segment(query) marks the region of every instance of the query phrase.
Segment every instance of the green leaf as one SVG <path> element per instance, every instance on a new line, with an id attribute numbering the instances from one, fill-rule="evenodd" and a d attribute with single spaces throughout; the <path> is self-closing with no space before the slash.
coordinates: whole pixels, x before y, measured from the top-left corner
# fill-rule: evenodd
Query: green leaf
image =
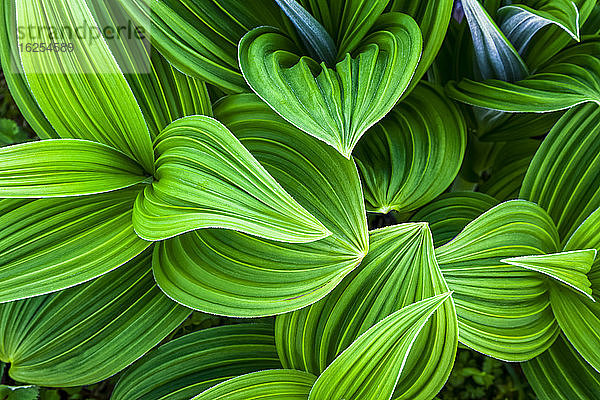
<path id="1" fill-rule="evenodd" d="M 550 291 L 550 299 L 554 313 L 563 333 L 582 358 L 593 367 L 596 371 L 600 371 L 600 357 L 598 350 L 600 343 L 600 304 L 572 291 L 563 286 L 559 286 L 555 284 Z"/>
<path id="2" fill-rule="evenodd" d="M 516 81 L 524 77 L 528 74 L 527 67 L 513 46 L 493 20 L 485 9 L 478 0 L 460 0 L 470 29 L 473 42 L 475 59 L 477 64 L 478 72 L 483 79 L 498 79 L 502 81 Z"/>
<path id="3" fill-rule="evenodd" d="M 315 0 L 301 0 L 301 2 L 308 11 L 325 27 L 326 31 L 330 33 L 333 38 L 338 50 L 337 55 L 338 59 L 343 58 L 346 54 L 355 50 L 361 43 L 366 35 L 373 26 L 386 7 L 389 0 L 347 0 L 343 1 Z"/>
<path id="4" fill-rule="evenodd" d="M 548 211 L 555 222 L 562 239 L 568 238 L 577 227 L 595 210 L 600 206 L 600 187 L 596 184 L 600 179 L 600 159 L 597 155 L 600 151 L 600 107 L 595 104 L 587 104 L 570 109 L 557 123 L 546 138 L 530 164 L 519 197 L 535 202 Z M 573 248 L 579 250 L 584 248 Z"/>
<path id="5" fill-rule="evenodd" d="M 416 209 L 428 203 L 442 192 L 452 183 L 460 168 L 466 145 L 466 125 L 461 113 L 450 101 L 433 86 L 423 83 L 415 88 L 411 95 L 395 107 L 384 119 L 374 126 L 358 144 L 354 153 L 361 174 L 368 211 L 386 213 L 391 210 L 406 212 Z"/>
<path id="6" fill-rule="evenodd" d="M 39 137 L 46 139 L 59 137 L 40 108 L 32 94 L 23 70 L 23 66 L 21 61 L 17 36 L 16 2 L 11 0 L 2 0 L 0 3 L 0 16 L 2 23 L 0 23 L 0 59 L 2 67 L 2 72 L 10 93 L 18 107 L 22 115 Z"/>
<path id="7" fill-rule="evenodd" d="M 577 400 L 600 400 L 600 374 L 582 359 L 575 349 L 561 336 L 555 342 L 552 347 L 541 355 L 521 365 L 529 383 L 540 400 L 572 399 Z"/>
<path id="8" fill-rule="evenodd" d="M 352 54 L 346 52 L 333 70 L 303 55 L 291 40 L 277 29 L 269 27 L 256 28 L 241 39 L 239 47 L 240 66 L 250 87 L 256 93 L 280 115 L 298 128 L 336 148 L 340 153 L 349 158 L 355 145 L 366 130 L 382 118 L 390 111 L 407 87 L 416 68 L 421 51 L 422 41 L 417 24 L 411 17 L 397 13 L 389 13 L 381 16 L 369 34 Z"/>
<path id="9" fill-rule="evenodd" d="M 291 244 L 263 239 L 228 230 L 203 229 L 172 238 L 157 245 L 154 257 L 154 272 L 158 284 L 164 292 L 177 301 L 191 308 L 205 312 L 236 317 L 254 317 L 272 315 L 294 310 L 315 302 L 331 291 L 347 273 L 353 270 L 362 258 L 350 255 L 335 247 L 337 243 L 332 238 L 306 244 Z"/>
<path id="10" fill-rule="evenodd" d="M 529 43 L 538 31 L 548 25 L 553 24 L 566 32 L 574 39 L 580 41 L 579 20 L 579 10 L 577 5 L 571 0 L 526 0 L 521 4 L 513 4 L 502 7 L 498 11 L 498 16 L 501 28 L 506 34 L 508 38 L 522 54 Z"/>
<path id="11" fill-rule="evenodd" d="M 74 50 L 54 53 L 52 57 L 34 52 L 21 51 L 21 61 L 32 93 L 44 114 L 60 137 L 92 140 L 112 146 L 139 162 L 147 172 L 153 172 L 153 156 L 151 139 L 140 108 L 105 40 L 91 40 L 83 35 L 70 35 Z M 39 27 L 35 42 L 54 43 L 51 27 L 76 32 L 77 27 L 98 28 L 85 0 L 78 0 L 57 4 L 48 0 L 16 0 L 17 26 Z M 19 43 L 25 45 L 34 39 L 24 35 Z"/>
<path id="12" fill-rule="evenodd" d="M 225 126 L 210 117 L 200 116 L 190 116 L 178 120 L 168 126 L 155 140 L 156 164 L 155 179 L 151 186 L 147 186 L 138 198 L 134 206 L 133 223 L 136 231 L 142 238 L 153 241 L 162 240 L 196 229 L 216 227 L 236 230 L 274 240 L 300 243 L 313 241 L 329 236 L 330 232 L 314 217 L 297 203 L 242 145 Z"/>
<path id="13" fill-rule="evenodd" d="M 183 74 L 165 60 L 158 52 L 151 48 L 147 38 L 140 40 L 137 36 L 131 37 L 120 34 L 107 36 L 107 43 L 117 63 L 123 72 L 126 79 L 144 116 L 152 138 L 159 134 L 162 129 L 172 122 L 182 117 L 190 115 L 211 115 L 211 106 L 206 85 L 201 81 Z M 102 27 L 128 27 L 132 22 L 123 6 L 117 0 L 86 0 L 89 7 L 98 25 Z M 144 35 L 152 34 L 152 30 L 143 32 Z M 142 25 L 139 29 L 148 29 Z"/>
<path id="14" fill-rule="evenodd" d="M 295 0 L 275 0 L 284 13 L 285 13 L 294 25 L 300 36 L 305 46 L 313 58 L 324 62 L 329 65 L 335 64 L 337 52 L 336 46 L 328 32 L 324 28 L 314 17 Z"/>
<path id="15" fill-rule="evenodd" d="M 551 286 L 550 295 L 551 304 L 557 320 L 565 336 L 578 352 L 596 371 L 600 371 L 600 357 L 598 350 L 600 343 L 600 296 L 600 260 L 596 259 L 591 268 L 588 275 L 592 285 L 592 296 L 585 297 L 562 286 L 555 284 Z M 595 255 L 600 248 L 600 233 L 597 228 L 600 224 L 600 208 L 595 211 L 578 227 L 567 241 L 565 251 L 574 252 L 579 248 L 594 248 L 587 251 Z M 594 261 L 590 253 L 588 261 Z M 585 271 L 582 265 L 581 272 Z"/>
<path id="16" fill-rule="evenodd" d="M 572 36 L 559 26 L 554 24 L 550 24 L 537 32 L 535 35 L 535 40 L 530 41 L 523 54 L 524 59 L 531 70 L 536 70 L 545 63 L 552 57 L 567 46 L 572 45 L 576 43 Z M 590 16 L 596 4 L 596 0 L 572 0 L 578 10 L 578 25 L 580 29 L 580 36 L 586 33 L 582 29 L 584 24 Z M 547 0 L 525 0 L 521 3 L 531 4 L 533 8 Z M 570 11 L 573 8 L 566 8 Z"/>
<path id="17" fill-rule="evenodd" d="M 454 291 L 453 297 L 459 322 L 459 340 L 466 345 L 485 354 L 507 361 L 524 361 L 536 356 L 548 348 L 558 333 L 558 327 L 549 305 L 546 280 L 540 273 L 504 264 L 501 259 L 519 256 L 554 253 L 559 251 L 558 233 L 551 219 L 543 209 L 532 203 L 520 200 L 513 200 L 501 204 L 486 212 L 469 224 L 450 242 L 436 249 L 437 260 L 450 289 Z"/>
<path id="18" fill-rule="evenodd" d="M 273 177 L 307 210 L 319 219 L 332 235 L 319 241 L 303 244 L 290 244 L 259 238 L 228 230 L 201 230 L 171 239 L 159 245 L 155 259 L 154 272 L 158 283 L 169 296 L 190 307 L 212 313 L 244 317 L 279 314 L 303 307 L 316 301 L 333 289 L 343 277 L 356 267 L 369 249 L 364 204 L 357 169 L 352 160 L 347 160 L 331 147 L 300 131 L 284 121 L 253 94 L 227 96 L 216 105 L 215 113 L 231 130 Z"/>
<path id="19" fill-rule="evenodd" d="M 594 102 L 600 104 L 600 94 L 597 83 L 600 78 L 600 64 L 598 54 L 600 54 L 600 39 L 592 37 L 587 39 L 576 45 L 567 48 L 559 53 L 535 73 L 521 80 L 512 83 L 491 79 L 481 82 L 465 79 L 458 83 L 450 82 L 447 87 L 447 92 L 449 96 L 457 100 L 472 105 L 497 110 L 511 112 L 548 112 L 566 109 L 585 102 Z"/>
<path id="20" fill-rule="evenodd" d="M 349 274 L 327 297 L 309 307 L 276 317 L 276 335 L 278 351 L 284 367 L 304 370 L 318 375 L 361 335 L 387 316 L 404 307 L 419 301 L 449 291 L 436 262 L 431 234 L 426 224 L 407 223 L 371 231 L 369 253 L 360 266 Z M 453 303 L 449 301 L 435 313 L 422 329 L 420 336 L 413 345 L 413 352 L 406 358 L 406 371 L 397 382 L 396 387 L 402 398 L 430 398 L 441 389 L 451 370 L 457 345 L 457 323 Z"/>
<path id="21" fill-rule="evenodd" d="M 583 221 L 573 232 L 570 237 L 565 240 L 564 251 L 571 251 L 588 248 L 594 248 L 600 252 L 600 232 L 597 228 L 600 221 L 600 206 L 587 217 Z M 600 270 L 598 267 L 600 266 L 600 258 L 597 257 L 594 263 L 589 277 L 593 284 L 594 296 L 600 299 L 600 276 L 596 275 Z"/>
<path id="22" fill-rule="evenodd" d="M 420 61 L 410 84 L 404 95 L 410 93 L 429 69 L 437 55 L 443 43 L 449 24 L 453 7 L 453 0 L 422 1 L 418 0 L 393 0 L 388 3 L 388 10 L 395 12 L 399 12 L 407 14 L 414 18 L 418 24 L 422 34 L 423 40 L 423 49 Z"/>
<path id="23" fill-rule="evenodd" d="M 502 262 L 535 271 L 547 275 L 552 278 L 585 295 L 589 298 L 593 300 L 591 287 L 591 283 L 586 275 L 590 270 L 596 256 L 597 251 L 593 249 L 577 250 L 558 253 L 530 256 L 513 257 L 501 260 Z"/>
<path id="24" fill-rule="evenodd" d="M 205 391 L 190 400 L 271 400 L 306 400 L 313 384 L 316 378 L 312 375 L 302 371 L 290 370 L 274 369 L 255 372 L 230 379 Z"/>
<path id="25" fill-rule="evenodd" d="M 106 192 L 133 186 L 148 179 L 141 167 L 134 161 L 122 153 L 108 146 L 84 140 L 64 139 L 53 139 L 26 143 L 0 148 L 0 198 L 33 198 L 74 196 Z"/>
<path id="26" fill-rule="evenodd" d="M 591 1 L 594 5 L 590 13 L 589 17 L 581 27 L 581 33 L 584 35 L 596 35 L 600 34 L 600 5 L 596 2 Z"/>
<path id="27" fill-rule="evenodd" d="M 334 399 L 362 399 L 366 400 L 389 399 L 394 391 L 396 383 L 402 376 L 407 359 L 413 350 L 413 345 L 421 333 L 428 320 L 450 297 L 450 292 L 420 301 L 398 310 L 379 322 L 364 333 L 336 358 L 319 377 L 313 387 L 308 398 L 309 400 Z"/>
<path id="28" fill-rule="evenodd" d="M 150 58 L 147 62 L 151 63 L 153 73 L 137 74 L 125 74 L 147 122 L 152 138 L 156 137 L 161 131 L 171 123 L 183 117 L 194 115 L 212 115 L 212 109 L 207 88 L 204 82 L 185 75 L 173 67 L 157 51 L 151 51 Z"/>
<path id="29" fill-rule="evenodd" d="M 157 344 L 182 322 L 189 315 L 189 311 L 168 299 L 155 285 L 150 266 L 150 257 L 148 253 L 137 258 L 126 265 L 89 283 L 52 294 L 0 305 L 0 359 L 10 364 L 10 376 L 17 381 L 56 387 L 87 385 L 103 380 L 123 369 Z"/>
<path id="30" fill-rule="evenodd" d="M 0 385 L 0 397 L 4 400 L 37 400 L 39 397 L 39 388 L 36 386 L 14 386 Z"/>
<path id="31" fill-rule="evenodd" d="M 221 326 L 192 333 L 171 341 L 147 354 L 126 370 L 120 378 L 111 396 L 111 400 L 186 400 L 217 384 L 233 377 L 261 370 L 281 368 L 277 355 L 273 333 L 273 326 L 269 324 L 245 324 Z"/>
<path id="32" fill-rule="evenodd" d="M 217 86 L 228 93 L 241 93 L 249 90 L 240 72 L 237 58 L 238 44 L 241 37 L 253 28 L 266 25 L 285 28 L 284 16 L 273 0 L 254 0 L 250 2 L 241 2 L 237 0 L 166 0 L 162 1 L 140 0 L 118 0 L 137 24 L 143 26 L 151 35 L 152 43 L 179 71 Z"/>
<path id="33" fill-rule="evenodd" d="M 251 153 L 293 198 L 325 225 L 337 242 L 331 249 L 337 248 L 354 257 L 358 256 L 363 257 L 368 251 L 368 230 L 363 196 L 358 171 L 353 161 L 345 159 L 331 147 L 288 124 L 255 95 L 247 94 L 224 98 L 215 105 L 215 114 L 234 134 Z"/>
<path id="34" fill-rule="evenodd" d="M 67 288 L 97 277 L 118 267 L 136 256 L 150 245 L 135 234 L 131 221 L 132 207 L 139 189 L 133 188 L 99 195 L 70 198 L 58 198 L 31 200 L 6 199 L 0 201 L 0 303 L 39 295 Z"/>
<path id="35" fill-rule="evenodd" d="M 538 140 L 525 139 L 523 140 L 505 143 L 498 148 L 494 161 L 490 169 L 491 176 L 480 185 L 478 189 L 482 192 L 502 201 L 518 198 L 522 183 L 534 154 L 540 145 Z"/>
<path id="36" fill-rule="evenodd" d="M 435 247 L 438 247 L 452 240 L 466 225 L 491 208 L 498 205 L 498 201 L 488 195 L 478 192 L 452 192 L 443 194 L 422 208 L 411 217 L 411 221 L 418 222 L 427 222 L 433 235 Z"/>

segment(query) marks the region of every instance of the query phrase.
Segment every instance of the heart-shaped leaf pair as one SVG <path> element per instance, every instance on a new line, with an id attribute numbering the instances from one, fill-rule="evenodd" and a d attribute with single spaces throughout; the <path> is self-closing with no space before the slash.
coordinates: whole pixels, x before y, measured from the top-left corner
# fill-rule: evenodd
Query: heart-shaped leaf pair
<path id="1" fill-rule="evenodd" d="M 353 52 L 344 54 L 334 69 L 307 57 L 302 57 L 302 52 L 291 39 L 275 28 L 269 27 L 256 28 L 243 37 L 239 46 L 239 57 L 240 67 L 250 87 L 279 114 L 298 128 L 336 148 L 340 153 L 349 158 L 355 145 L 366 130 L 386 115 L 394 106 L 409 84 L 417 66 L 421 54 L 422 40 L 418 25 L 411 17 L 398 13 L 388 13 L 382 15 L 375 23 L 367 35 Z"/>

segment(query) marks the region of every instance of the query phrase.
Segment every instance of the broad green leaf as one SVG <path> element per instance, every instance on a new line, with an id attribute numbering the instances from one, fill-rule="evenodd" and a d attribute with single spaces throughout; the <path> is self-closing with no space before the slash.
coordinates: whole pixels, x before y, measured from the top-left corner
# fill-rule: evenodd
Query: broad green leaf
<path id="1" fill-rule="evenodd" d="M 276 317 L 276 335 L 278 351 L 284 367 L 304 370 L 318 375 L 360 336 L 374 325 L 399 309 L 419 301 L 449 291 L 435 259 L 432 237 L 425 223 L 408 223 L 371 231 L 369 253 L 360 266 L 349 274 L 327 297 L 309 307 Z M 406 370 L 397 382 L 396 389 L 401 398 L 430 398 L 439 391 L 447 379 L 453 364 L 457 343 L 457 324 L 453 301 L 447 301 L 422 328 L 419 338 L 412 345 L 413 351 L 406 359 Z"/>
<path id="2" fill-rule="evenodd" d="M 9 90 L 22 115 L 39 137 L 45 139 L 59 137 L 38 105 L 31 92 L 24 73 L 20 57 L 17 33 L 16 2 L 12 0 L 0 0 L 0 42 L 0 59 L 2 67 L 2 72 Z"/>
<path id="3" fill-rule="evenodd" d="M 554 400 L 558 399 L 581 400 L 600 400 L 600 374 L 582 359 L 576 350 L 561 335 L 548 350 L 537 357 L 521 365 L 528 381 L 540 400 Z"/>
<path id="4" fill-rule="evenodd" d="M 60 137 L 92 140 L 112 146 L 139 162 L 147 172 L 152 173 L 154 157 L 149 132 L 138 104 L 118 65 L 104 40 L 91 40 L 83 35 L 72 35 L 69 39 L 73 45 L 73 51 L 42 53 L 20 51 L 23 68 L 32 93 L 41 109 Z M 77 27 L 98 27 L 85 0 L 56 3 L 50 0 L 16 0 L 17 22 L 19 26 L 39 27 L 35 42 L 54 43 L 57 39 L 51 38 L 52 30 L 46 27 L 68 29 L 73 33 Z M 18 42 L 24 46 L 33 39 L 25 36 Z"/>
<path id="5" fill-rule="evenodd" d="M 130 364 L 161 341 L 189 315 L 189 311 L 168 299 L 155 285 L 150 266 L 150 255 L 146 253 L 118 269 L 88 283 L 56 293 L 0 305 L 0 359 L 10 364 L 10 376 L 17 381 L 56 387 L 65 387 L 91 384 L 107 378 Z"/>
<path id="6" fill-rule="evenodd" d="M 449 96 L 459 101 L 475 106 L 510 112 L 548 112 L 566 109 L 585 102 L 594 102 L 600 104 L 600 91 L 597 86 L 600 79 L 600 39 L 593 37 L 584 40 L 579 44 L 567 48 L 559 53 L 533 74 L 523 79 L 513 83 L 492 79 L 481 82 L 465 79 L 458 83 L 450 82 L 447 87 L 447 92 Z"/>
<path id="7" fill-rule="evenodd" d="M 427 222 L 433 235 L 435 247 L 438 247 L 452 240 L 466 225 L 491 208 L 498 205 L 498 201 L 488 195 L 478 192 L 452 192 L 443 194 L 422 208 L 411 217 L 411 221 L 418 222 Z"/>
<path id="8" fill-rule="evenodd" d="M 215 385 L 233 377 L 261 370 L 282 368 L 277 356 L 272 324 L 247 324 L 221 326 L 192 333 L 171 341 L 147 354 L 126 370 L 119 380 L 111 396 L 111 400 L 188 400 L 192 397 Z"/>
<path id="9" fill-rule="evenodd" d="M 202 81 L 186 76 L 171 65 L 156 51 L 151 48 L 147 37 L 142 40 L 119 34 L 108 36 L 107 44 L 117 63 L 123 72 L 126 79 L 144 116 L 152 138 L 170 123 L 182 117 L 190 115 L 211 115 L 211 107 L 206 86 Z M 132 23 L 123 6 L 116 0 L 85 0 L 99 26 L 117 27 L 128 26 Z M 142 25 L 138 29 L 149 29 Z M 151 29 L 143 34 L 152 33 Z"/>
<path id="10" fill-rule="evenodd" d="M 149 179 L 139 165 L 124 154 L 108 146 L 86 140 L 64 139 L 53 139 L 26 143 L 0 148 L 0 198 L 34 198 L 75 196 L 106 192 L 133 186 Z"/>
<path id="11" fill-rule="evenodd" d="M 474 52 L 478 74 L 484 79 L 498 79 L 502 81 L 516 81 L 525 77 L 528 73 L 526 66 L 516 50 L 478 0 L 460 0 L 470 29 L 474 48 Z"/>
<path id="12" fill-rule="evenodd" d="M 453 7 L 453 0 L 422 1 L 418 0 L 393 0 L 388 3 L 388 10 L 395 12 L 399 12 L 407 14 L 414 18 L 418 24 L 422 34 L 423 40 L 423 48 L 422 55 L 410 85 L 405 94 L 410 93 L 429 69 L 438 53 L 445 37 L 448 27 Z"/>
<path id="13" fill-rule="evenodd" d="M 134 207 L 133 222 L 136 231 L 143 239 L 155 241 L 166 239 L 190 231 L 202 228 L 220 228 L 231 229 L 278 241 L 299 242 L 308 242 L 327 237 L 330 233 L 319 221 L 297 203 L 242 145 L 225 126 L 210 117 L 200 116 L 190 116 L 178 120 L 169 125 L 155 140 L 156 165 L 155 180 L 139 196 Z"/>
<path id="14" fill-rule="evenodd" d="M 205 83 L 197 79 L 185 75 L 173 67 L 157 51 L 152 51 L 148 61 L 152 66 L 152 73 L 142 74 L 125 74 L 144 115 L 153 139 L 169 124 L 183 117 L 194 115 L 212 115 L 211 103 Z"/>
<path id="15" fill-rule="evenodd" d="M 357 48 L 384 10 L 389 0 L 348 0 L 342 1 L 336 0 L 332 1 L 328 0 L 299 0 L 304 6 L 325 28 L 333 38 L 338 50 L 337 55 L 338 60 L 345 57 L 346 53 L 351 52 Z"/>
<path id="16" fill-rule="evenodd" d="M 583 294 L 593 300 L 591 287 L 591 283 L 586 275 L 590 270 L 596 256 L 597 251 L 593 249 L 577 250 L 558 253 L 530 256 L 513 257 L 501 260 L 502 262 L 542 273 L 554 279 Z"/>
<path id="17" fill-rule="evenodd" d="M 536 140 L 525 139 L 520 141 L 508 142 L 500 146 L 494 160 L 489 172 L 491 176 L 480 185 L 478 189 L 482 192 L 502 201 L 514 199 L 518 198 L 522 183 L 534 154 L 540 145 L 540 141 Z"/>
<path id="18" fill-rule="evenodd" d="M 306 48 L 314 59 L 322 61 L 329 65 L 334 64 L 336 60 L 337 50 L 335 43 L 329 34 L 321 24 L 305 9 L 295 0 L 275 0 L 284 13 L 285 13 L 297 30 Z"/>
<path id="19" fill-rule="evenodd" d="M 35 400 L 39 399 L 39 388 L 35 386 L 14 386 L 0 385 L 0 398 L 4 400 Z"/>
<path id="20" fill-rule="evenodd" d="M 215 107 L 215 114 L 234 134 L 251 153 L 293 198 L 325 225 L 337 242 L 332 248 L 337 248 L 354 257 L 366 255 L 368 248 L 368 230 L 365 213 L 364 201 L 357 168 L 352 160 L 347 160 L 329 146 L 297 129 L 283 120 L 255 95 L 247 94 L 223 98 Z"/>
<path id="21" fill-rule="evenodd" d="M 407 87 L 414 73 L 421 53 L 422 41 L 418 26 L 411 17 L 397 13 L 389 13 L 381 16 L 357 49 L 340 57 L 334 69 L 303 56 L 293 41 L 278 29 L 270 27 L 256 28 L 242 38 L 239 47 L 240 67 L 250 87 L 256 93 L 280 115 L 298 128 L 336 148 L 340 153 L 349 158 L 355 145 L 366 130 L 382 118 L 390 111 Z"/>
<path id="22" fill-rule="evenodd" d="M 253 28 L 260 26 L 273 26 L 285 29 L 284 16 L 273 0 L 254 0 L 247 2 L 236 0 L 166 0 L 162 1 L 142 0 L 118 0 L 137 24 L 144 26 L 149 19 L 152 23 L 145 30 L 150 32 L 153 45 L 179 70 L 186 74 L 210 83 L 229 93 L 237 93 L 249 91 L 240 71 L 237 58 L 238 44 L 241 37 Z"/>
<path id="23" fill-rule="evenodd" d="M 537 32 L 541 29 L 551 24 L 555 25 L 566 32 L 574 39 L 580 41 L 579 18 L 579 10 L 577 4 L 571 0 L 526 0 L 521 3 L 507 5 L 498 10 L 498 17 L 500 21 L 500 27 L 517 49 L 521 55 Z"/>
<path id="24" fill-rule="evenodd" d="M 588 275 L 592 285 L 592 298 L 581 295 L 556 284 L 552 285 L 550 292 L 551 304 L 557 320 L 566 337 L 579 353 L 596 371 L 600 371 L 600 355 L 598 351 L 600 343 L 600 261 L 597 257 Z M 600 224 L 600 208 L 587 217 L 568 239 L 565 246 L 565 251 L 576 252 L 578 248 L 594 248 L 587 251 L 595 254 L 596 250 L 600 250 L 600 232 L 598 228 Z"/>
<path id="25" fill-rule="evenodd" d="M 600 4 L 592 1 L 594 5 L 589 16 L 589 17 L 581 27 L 581 33 L 584 35 L 596 35 L 600 34 Z"/>
<path id="26" fill-rule="evenodd" d="M 400 103 L 381 121 L 368 131 L 356 147 L 354 154 L 361 174 L 365 195 L 367 210 L 386 214 L 391 210 L 406 212 L 416 209 L 428 203 L 446 189 L 453 181 L 460 168 L 466 145 L 466 125 L 461 113 L 447 98 L 434 87 L 422 82 L 405 100 Z"/>
<path id="27" fill-rule="evenodd" d="M 136 256 L 150 245 L 135 234 L 131 221 L 132 207 L 139 189 L 132 188 L 99 195 L 70 198 L 56 198 L 35 200 L 5 199 L 0 201 L 0 302 L 6 302 L 56 291 L 93 279 L 118 267 Z"/>
<path id="28" fill-rule="evenodd" d="M 331 291 L 345 275 L 354 269 L 363 257 L 353 256 L 334 246 L 338 245 L 333 238 L 305 244 L 291 244 L 254 237 L 230 230 L 203 229 L 172 238 L 158 244 L 154 256 L 154 273 L 158 284 L 164 292 L 177 301 L 191 308 L 205 312 L 236 317 L 254 317 L 272 315 L 294 310 L 315 302 Z"/>
<path id="29" fill-rule="evenodd" d="M 501 204 L 486 212 L 465 227 L 452 241 L 436 249 L 437 260 L 450 289 L 454 291 L 453 297 L 459 322 L 459 340 L 466 345 L 485 354 L 507 361 L 524 361 L 536 356 L 548 348 L 559 332 L 549 302 L 546 282 L 540 273 L 508 265 L 500 261 L 506 258 L 530 255 L 554 253 L 559 251 L 558 233 L 551 219 L 544 210 L 532 203 L 520 200 L 513 200 Z"/>
<path id="30" fill-rule="evenodd" d="M 331 147 L 300 131 L 284 121 L 254 95 L 246 94 L 226 97 L 215 106 L 215 115 L 224 122 L 265 168 L 304 208 L 319 219 L 332 234 L 325 239 L 305 244 L 290 244 L 259 238 L 228 230 L 209 229 L 196 231 L 169 240 L 159 245 L 155 259 L 154 272 L 158 283 L 169 296 L 190 307 L 212 313 L 243 317 L 269 315 L 291 311 L 315 302 L 334 288 L 342 278 L 356 267 L 369 249 L 364 204 L 358 173 L 353 161 L 347 160 Z"/>
<path id="31" fill-rule="evenodd" d="M 205 391 L 191 400 L 302 400 L 306 400 L 313 384 L 316 378 L 312 375 L 302 371 L 279 369 L 274 369 L 250 373 L 236 377 L 221 383 Z"/>
<path id="32" fill-rule="evenodd" d="M 597 298 L 595 302 L 588 298 L 576 293 L 566 287 L 555 284 L 550 291 L 550 299 L 554 313 L 563 333 L 582 358 L 597 371 L 600 371 L 600 356 L 598 349 L 600 345 L 600 305 Z"/>
<path id="33" fill-rule="evenodd" d="M 519 197 L 535 202 L 548 211 L 555 222 L 562 239 L 568 238 L 577 227 L 595 210 L 600 206 L 600 188 L 597 183 L 600 179 L 600 107 L 594 103 L 572 108 L 560 119 L 544 141 L 531 162 L 523 183 Z M 572 248 L 578 250 L 590 247 Z"/>
<path id="34" fill-rule="evenodd" d="M 569 33 L 559 26 L 554 24 L 551 24 L 536 32 L 534 40 L 530 41 L 522 54 L 526 63 L 532 70 L 536 70 L 545 63 L 552 57 L 567 46 L 577 43 Z M 580 37 L 586 33 L 582 29 L 584 24 L 590 16 L 596 4 L 596 0 L 572 0 L 578 10 L 578 24 L 580 31 Z M 549 0 L 523 0 L 518 3 L 533 4 L 541 4 Z M 566 8 L 564 11 L 570 12 L 571 8 Z"/>
<path id="35" fill-rule="evenodd" d="M 393 313 L 366 331 L 336 358 L 319 377 L 312 388 L 308 400 L 340 399 L 386 400 L 391 398 L 397 381 L 402 377 L 407 359 L 413 350 L 419 352 L 413 346 L 430 317 L 450 298 L 450 291 L 412 304 Z"/>
<path id="36" fill-rule="evenodd" d="M 28 134 L 25 130 L 18 126 L 16 122 L 10 119 L 0 118 L 0 147 L 25 142 L 29 140 Z"/>

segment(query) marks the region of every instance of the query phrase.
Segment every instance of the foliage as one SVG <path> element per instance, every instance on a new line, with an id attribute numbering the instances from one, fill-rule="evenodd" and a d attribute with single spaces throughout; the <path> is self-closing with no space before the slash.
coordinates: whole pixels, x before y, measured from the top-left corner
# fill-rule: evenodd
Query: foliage
<path id="1" fill-rule="evenodd" d="M 255 0 L 0 0 L 0 55 L 5 86 L 0 101 L 0 399 L 211 400 L 215 399 L 360 400 L 437 399 L 600 399 L 600 91 L 600 3 L 595 0 L 436 0 Z M 59 27 L 76 33 L 78 27 L 118 26 L 124 18 L 150 36 L 69 37 L 69 46 L 61 48 L 52 29 L 40 29 L 36 42 L 44 51 L 33 51 L 22 27 Z"/>

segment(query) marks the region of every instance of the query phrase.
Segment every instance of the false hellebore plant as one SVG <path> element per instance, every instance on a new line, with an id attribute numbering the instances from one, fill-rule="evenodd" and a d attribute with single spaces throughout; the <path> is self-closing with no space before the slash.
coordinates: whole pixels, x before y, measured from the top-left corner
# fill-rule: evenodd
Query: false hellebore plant
<path id="1" fill-rule="evenodd" d="M 24 117 L 42 140 L 0 147 L 0 356 L 13 380 L 30 385 L 65 387 L 97 383 L 123 370 L 111 399 L 240 399 L 341 400 L 434 399 L 450 375 L 459 343 L 497 359 L 520 363 L 536 394 L 543 399 L 600 399 L 600 263 L 595 256 L 600 243 L 600 7 L 595 0 L 539 0 L 505 5 L 502 1 L 334 0 L 163 0 L 0 0 L 3 23 L 0 30 L 2 64 L 8 85 Z M 153 51 L 138 42 L 73 39 L 73 52 L 43 53 L 28 52 L 18 32 L 20 26 L 104 27 L 125 15 L 149 27 Z M 269 317 L 206 329 L 167 340 L 193 311 L 239 318 Z M 367 215 L 392 213 L 401 223 L 368 231 Z M 0 395 L 27 397 L 36 386 L 0 387 Z M 464 11 L 464 23 L 451 20 L 452 12 Z M 49 30 L 37 41 L 52 43 Z"/>

